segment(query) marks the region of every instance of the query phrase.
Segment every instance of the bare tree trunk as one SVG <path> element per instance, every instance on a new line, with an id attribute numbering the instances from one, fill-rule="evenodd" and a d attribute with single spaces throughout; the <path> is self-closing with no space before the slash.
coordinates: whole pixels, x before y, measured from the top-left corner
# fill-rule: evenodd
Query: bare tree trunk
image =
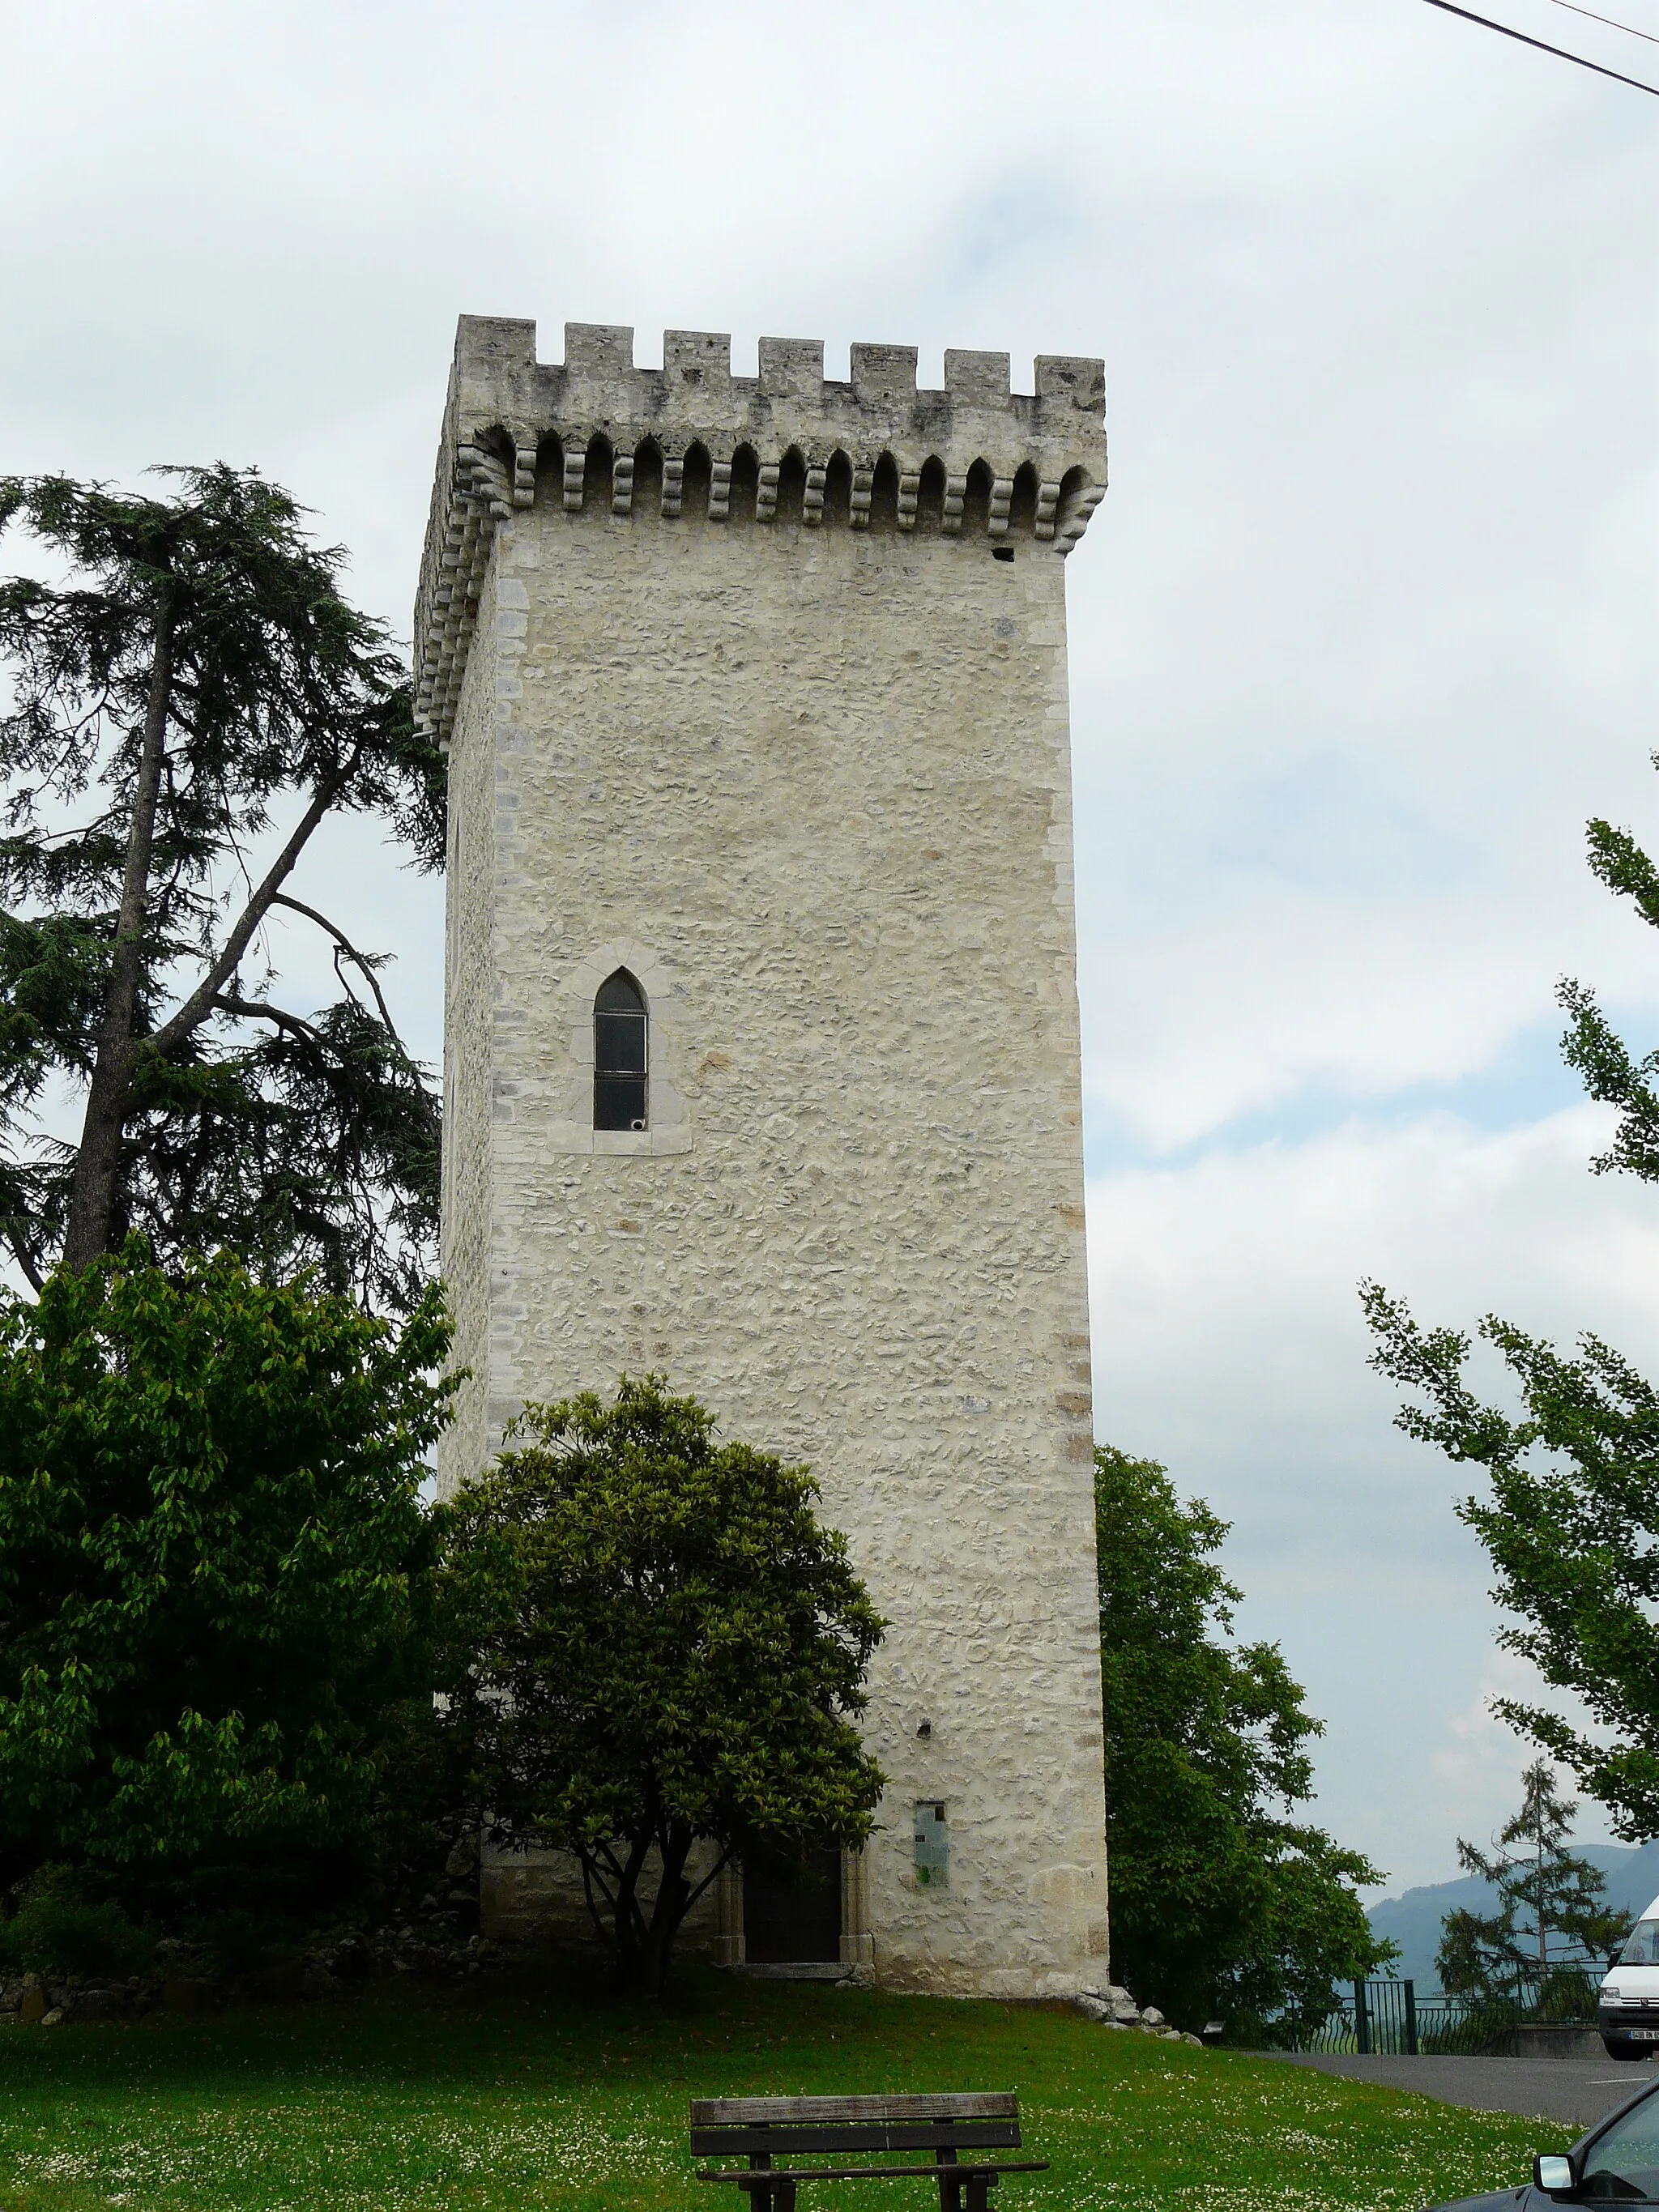
<path id="1" fill-rule="evenodd" d="M 684 1874 L 692 1840 L 690 1831 L 681 1823 L 666 1824 L 659 1842 L 660 1880 L 647 1936 L 645 1965 L 647 1986 L 653 1997 L 664 1995 L 673 1944 L 689 1907 L 691 1893 Z"/>
<path id="2" fill-rule="evenodd" d="M 1537 1877 L 1538 1888 L 1537 1905 L 1538 1933 L 1540 1978 L 1547 1978 L 1547 1940 L 1545 1909 L 1544 1840 L 1542 1820 L 1540 1816 L 1538 1830 Z"/>
<path id="3" fill-rule="evenodd" d="M 156 614 L 150 684 L 130 830 L 123 889 L 106 1000 L 71 1190 L 64 1255 L 66 1265 L 79 1270 L 89 1266 L 109 1249 L 114 1218 L 123 1133 L 128 1107 L 136 1000 L 142 974 L 150 864 L 170 706 L 173 665 L 173 610 L 166 588 Z"/>
<path id="4" fill-rule="evenodd" d="M 629 1854 L 617 1882 L 615 1922 L 618 1971 L 624 1982 L 635 1985 L 641 1980 L 646 1927 L 639 1900 L 639 1883 L 647 1862 L 653 1839 L 650 1829 L 642 1829 L 630 1836 Z"/>

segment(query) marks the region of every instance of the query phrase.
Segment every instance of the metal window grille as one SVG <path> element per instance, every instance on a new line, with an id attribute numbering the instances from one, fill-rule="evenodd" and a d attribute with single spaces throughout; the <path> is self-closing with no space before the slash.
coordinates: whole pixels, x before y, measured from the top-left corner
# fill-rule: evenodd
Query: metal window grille
<path id="1" fill-rule="evenodd" d="M 648 1020 L 644 995 L 629 971 L 619 969 L 601 985 L 594 1002 L 594 1085 L 593 1125 L 596 1130 L 645 1130 L 648 1126 Z"/>

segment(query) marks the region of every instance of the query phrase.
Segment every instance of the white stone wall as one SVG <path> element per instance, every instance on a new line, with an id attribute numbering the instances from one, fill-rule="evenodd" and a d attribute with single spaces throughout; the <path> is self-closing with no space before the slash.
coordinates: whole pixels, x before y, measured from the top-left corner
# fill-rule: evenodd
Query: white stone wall
<path id="1" fill-rule="evenodd" d="M 446 1260 L 471 1384 L 441 1461 L 446 1483 L 481 1465 L 513 1407 L 653 1368 L 708 1403 L 726 1432 L 809 1463 L 890 1629 L 872 1670 L 868 1737 L 890 1782 L 861 1876 L 877 1978 L 893 1987 L 1036 1996 L 1099 1980 L 1107 1923 L 1061 559 L 1027 538 L 1003 561 L 984 537 L 957 538 L 565 509 L 547 469 L 534 496 L 498 529 L 453 725 Z M 591 1129 L 591 1004 L 599 980 L 622 963 L 643 984 L 652 1015 L 652 1127 L 640 1138 Z M 948 1885 L 919 1887 L 912 1862 L 915 1801 L 946 1803 L 952 1856 Z"/>

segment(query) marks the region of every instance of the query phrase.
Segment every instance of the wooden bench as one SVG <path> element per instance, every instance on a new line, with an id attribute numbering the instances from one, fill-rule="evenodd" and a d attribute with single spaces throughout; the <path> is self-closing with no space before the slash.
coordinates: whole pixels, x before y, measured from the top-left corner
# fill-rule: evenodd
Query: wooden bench
<path id="1" fill-rule="evenodd" d="M 723 2099 L 691 2101 L 690 2148 L 699 2157 L 746 2157 L 747 2168 L 699 2172 L 700 2180 L 732 2185 L 749 2192 L 749 2212 L 794 2212 L 798 2185 L 811 2181 L 917 2178 L 938 2182 L 941 2212 L 988 2212 L 990 2194 L 1004 2173 L 1047 2172 L 1048 2161 L 987 2162 L 962 2154 L 1021 2147 L 1017 2098 L 1006 2092 L 930 2095 Z M 930 2161 L 802 2166 L 789 2162 L 802 2154 L 859 2154 L 866 2160 L 905 2152 L 933 2154 Z"/>

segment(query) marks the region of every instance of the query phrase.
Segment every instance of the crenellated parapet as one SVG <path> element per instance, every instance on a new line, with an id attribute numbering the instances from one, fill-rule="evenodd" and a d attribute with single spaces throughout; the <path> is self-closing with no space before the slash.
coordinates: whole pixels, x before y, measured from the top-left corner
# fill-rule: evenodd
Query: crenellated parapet
<path id="1" fill-rule="evenodd" d="M 733 376 L 727 335 L 669 331 L 661 369 L 635 368 L 629 328 L 567 324 L 562 363 L 538 363 L 532 320 L 460 318 L 416 615 L 418 722 L 447 744 L 495 531 L 515 513 L 546 501 L 571 519 L 684 526 L 753 526 L 793 542 L 799 532 L 836 528 L 952 539 L 1011 558 L 1018 542 L 1064 556 L 1080 538 L 1105 489 L 1103 363 L 1091 359 L 1039 356 L 1032 395 L 1012 392 L 1007 354 L 947 350 L 944 390 L 918 389 L 915 347 L 854 343 L 847 383 L 825 380 L 822 342 L 762 337 L 757 377 Z"/>

